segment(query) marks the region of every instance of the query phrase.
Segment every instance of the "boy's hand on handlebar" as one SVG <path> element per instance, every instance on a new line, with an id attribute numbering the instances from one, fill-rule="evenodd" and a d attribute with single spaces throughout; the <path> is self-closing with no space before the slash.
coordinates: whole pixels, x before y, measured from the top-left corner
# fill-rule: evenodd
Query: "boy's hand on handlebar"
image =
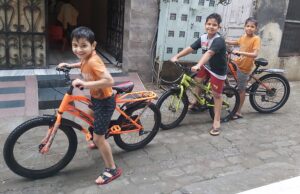
<path id="1" fill-rule="evenodd" d="M 191 69 L 192 72 L 198 72 L 199 71 L 201 67 L 197 64 L 198 65 L 193 66 Z"/>
<path id="2" fill-rule="evenodd" d="M 69 67 L 70 68 L 68 63 L 61 63 L 57 65 L 57 68 Z"/>
<path id="3" fill-rule="evenodd" d="M 238 56 L 240 56 L 240 52 L 237 50 L 233 50 L 232 53 Z"/>
<path id="4" fill-rule="evenodd" d="M 80 89 L 81 90 L 83 90 L 85 86 L 85 82 L 79 79 L 75 79 L 74 81 L 73 79 L 72 86 L 75 87 L 76 87 Z"/>
<path id="5" fill-rule="evenodd" d="M 175 62 L 179 61 L 178 60 L 178 57 L 177 56 L 173 56 L 170 60 L 170 61 Z"/>

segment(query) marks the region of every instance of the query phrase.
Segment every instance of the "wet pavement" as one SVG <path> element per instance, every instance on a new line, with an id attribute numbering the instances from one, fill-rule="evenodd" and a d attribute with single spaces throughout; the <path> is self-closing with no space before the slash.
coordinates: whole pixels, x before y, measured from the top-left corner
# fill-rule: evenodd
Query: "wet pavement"
<path id="1" fill-rule="evenodd" d="M 109 140 L 112 146 L 114 157 L 118 165 L 123 168 L 124 174 L 116 180 L 105 186 L 98 186 L 94 184 L 94 180 L 103 168 L 103 162 L 97 150 L 89 150 L 82 135 L 77 133 L 79 142 L 77 152 L 70 164 L 55 176 L 39 180 L 28 180 L 12 173 L 7 167 L 3 160 L 3 145 L 8 134 L 19 124 L 31 117 L 25 116 L 19 116 L 0 118 L 0 194 L 15 194 L 24 193 L 28 194 L 57 193 L 91 194 L 96 193 L 127 194 L 170 194 L 234 194 L 279 181 L 299 176 L 300 172 L 300 100 L 300 82 L 291 82 L 291 92 L 289 100 L 284 107 L 272 114 L 259 114 L 248 104 L 250 100 L 246 99 L 244 118 L 222 124 L 222 133 L 216 137 L 210 136 L 208 132 L 212 122 L 207 112 L 196 114 L 188 114 L 180 126 L 172 130 L 160 131 L 151 143 L 143 149 L 130 152 L 126 152 L 117 147 L 112 138 Z M 51 109 L 39 113 L 54 113 Z"/>

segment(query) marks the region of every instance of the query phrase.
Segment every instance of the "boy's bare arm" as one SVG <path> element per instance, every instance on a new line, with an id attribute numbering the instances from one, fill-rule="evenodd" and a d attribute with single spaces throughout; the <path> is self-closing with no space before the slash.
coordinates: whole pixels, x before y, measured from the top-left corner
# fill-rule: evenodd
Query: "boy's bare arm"
<path id="1" fill-rule="evenodd" d="M 61 63 L 56 67 L 60 68 L 64 67 L 64 66 L 72 68 L 80 68 L 81 64 L 81 62 L 77 62 L 79 63 L 71 63 L 73 64 L 65 63 Z"/>
<path id="2" fill-rule="evenodd" d="M 191 47 L 188 47 L 186 48 L 171 58 L 172 63 L 173 62 L 178 61 L 178 59 L 191 53 L 194 51 Z"/>
<path id="3" fill-rule="evenodd" d="M 258 51 L 260 50 L 257 49 L 252 52 L 246 52 L 235 50 L 232 52 L 235 54 L 237 54 L 252 58 L 256 58 L 258 55 Z"/>
<path id="4" fill-rule="evenodd" d="M 233 45 L 237 46 L 238 44 L 237 40 L 225 40 L 225 43 L 229 45 Z"/>
<path id="5" fill-rule="evenodd" d="M 214 51 L 210 50 L 209 50 L 206 52 L 205 53 L 198 62 L 197 65 L 193 66 L 192 69 L 193 71 L 197 71 L 199 69 L 205 64 L 209 61 L 209 60 L 215 53 Z"/>

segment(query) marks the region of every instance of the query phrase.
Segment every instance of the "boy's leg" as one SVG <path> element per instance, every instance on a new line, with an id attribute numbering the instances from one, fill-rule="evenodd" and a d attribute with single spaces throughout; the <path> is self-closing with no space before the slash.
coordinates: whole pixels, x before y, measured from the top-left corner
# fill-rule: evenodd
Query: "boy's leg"
<path id="1" fill-rule="evenodd" d="M 238 87 L 240 99 L 240 102 L 239 107 L 234 118 L 234 119 L 239 118 L 242 116 L 241 110 L 245 100 L 246 89 L 249 77 L 249 75 L 244 73 L 239 70 L 237 71 L 238 81 Z"/>
<path id="2" fill-rule="evenodd" d="M 210 80 L 212 87 L 212 92 L 214 100 L 214 119 L 212 127 L 210 131 L 210 134 L 213 135 L 219 135 L 220 131 L 221 124 L 220 123 L 221 118 L 222 100 L 222 93 L 224 85 L 224 80 L 220 80 L 217 78 L 213 76 L 211 76 L 211 80 Z"/>
<path id="3" fill-rule="evenodd" d="M 197 76 L 193 79 L 197 82 L 200 83 L 204 82 L 202 81 L 207 78 L 207 70 L 204 68 L 202 68 L 197 74 Z M 191 102 L 189 108 L 189 109 L 193 110 L 194 107 L 197 106 L 197 99 L 194 98 L 194 95 L 191 100 Z M 201 90 L 200 88 L 196 86 L 196 87 L 193 88 L 193 92 L 196 94 L 200 95 L 201 94 Z"/>

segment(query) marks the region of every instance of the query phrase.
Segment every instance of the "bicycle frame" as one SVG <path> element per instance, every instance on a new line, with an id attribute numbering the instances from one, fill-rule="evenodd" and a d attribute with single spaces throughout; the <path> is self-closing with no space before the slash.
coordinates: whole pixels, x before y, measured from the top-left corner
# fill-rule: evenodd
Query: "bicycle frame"
<path id="1" fill-rule="evenodd" d="M 193 86 L 199 87 L 202 91 L 203 89 L 204 94 L 211 94 L 211 86 L 210 82 L 206 85 L 199 83 L 198 83 L 191 77 L 185 73 L 184 73 L 180 83 L 179 85 L 180 91 L 179 99 L 181 99 L 182 99 L 184 93 L 187 89 L 191 91 L 194 97 L 196 98 L 200 105 L 205 105 L 205 104 L 209 107 L 214 105 L 210 103 L 208 103 L 206 99 L 202 96 L 200 96 L 194 92 L 191 88 Z M 177 104 L 176 105 L 176 111 L 178 110 L 180 102 L 180 100 L 178 100 Z M 175 97 L 174 96 L 171 102 L 173 105 L 175 98 Z"/>
<path id="2" fill-rule="evenodd" d="M 250 82 L 252 78 L 255 82 L 257 82 L 265 88 L 266 88 L 267 91 L 271 91 L 272 90 L 269 86 L 264 83 L 260 81 L 259 77 L 255 76 L 255 74 L 260 74 L 264 72 L 269 73 L 283 73 L 284 71 L 285 70 L 277 69 L 259 69 L 259 66 L 256 66 L 254 70 L 253 70 L 249 76 L 248 82 Z M 232 60 L 229 53 L 228 55 L 227 53 L 227 64 L 229 69 L 233 76 L 235 81 L 237 82 L 238 78 L 237 76 L 237 72 L 236 68 L 238 67 L 236 63 Z M 250 86 L 248 86 L 246 90 L 247 93 L 250 93 L 252 85 Z"/>
<path id="3" fill-rule="evenodd" d="M 82 120 L 87 123 L 89 127 L 93 127 L 94 118 L 90 115 L 72 105 L 72 102 L 78 101 L 87 105 L 91 105 L 91 101 L 87 97 L 81 96 L 76 96 L 72 95 L 73 87 L 71 85 L 69 90 L 64 96 L 58 109 L 56 116 L 56 120 L 53 126 L 49 127 L 46 137 L 42 141 L 43 148 L 39 151 L 42 153 L 47 153 L 50 148 L 55 136 L 62 121 L 62 116 L 65 111 L 76 117 Z M 152 91 L 140 91 L 138 92 L 134 92 L 122 94 L 116 94 L 115 97 L 116 104 L 139 102 L 145 101 L 146 102 L 150 102 L 158 96 Z M 139 118 L 147 107 L 146 105 L 144 109 L 137 118 L 133 120 L 130 116 L 129 116 L 117 105 L 115 109 L 116 110 L 135 126 L 135 129 L 125 130 L 127 131 L 122 131 L 120 125 L 114 125 L 109 128 L 108 135 L 114 135 L 134 132 L 139 131 L 144 127 L 138 123 Z M 81 130 L 80 131 L 84 133 L 87 141 L 91 139 L 92 135 L 90 134 L 89 130 L 81 126 Z"/>

